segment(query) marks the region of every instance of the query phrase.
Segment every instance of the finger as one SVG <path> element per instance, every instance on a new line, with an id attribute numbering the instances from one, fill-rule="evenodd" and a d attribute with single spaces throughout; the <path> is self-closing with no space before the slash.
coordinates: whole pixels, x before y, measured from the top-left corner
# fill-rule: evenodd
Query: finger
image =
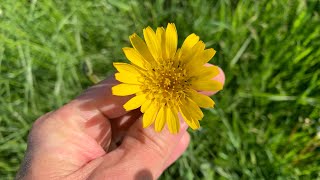
<path id="1" fill-rule="evenodd" d="M 185 152 L 190 142 L 190 136 L 188 132 L 186 132 L 183 136 L 179 142 L 179 143 L 165 164 L 163 168 L 163 170 L 167 169 L 170 165 L 174 163 L 183 153 L 184 152 Z"/>
<path id="2" fill-rule="evenodd" d="M 177 147 L 181 139 L 184 135 L 188 126 L 184 123 L 182 123 L 179 133 L 175 135 L 171 134 L 166 127 L 162 132 L 155 132 L 153 127 L 145 128 L 142 127 L 142 121 L 140 117 L 139 120 L 132 125 L 122 143 L 117 149 L 105 155 L 103 162 L 92 174 L 91 179 L 119 178 L 124 179 L 132 179 L 133 176 L 136 179 L 157 179 L 163 171 L 166 164 Z"/>
<path id="3" fill-rule="evenodd" d="M 186 130 L 188 126 L 185 122 L 181 121 L 181 125 L 180 130 L 178 134 L 171 134 L 167 128 L 163 128 L 162 132 L 155 132 L 154 127 L 143 128 L 141 117 L 129 130 L 128 134 L 124 139 L 119 149 L 124 149 L 126 153 L 126 157 L 124 157 L 124 161 L 127 157 L 128 162 L 134 164 L 136 168 L 135 170 L 140 170 L 143 168 L 148 171 L 152 174 L 153 178 L 159 177 L 163 170 L 163 168 L 170 157 L 176 148 L 184 134 L 187 133 Z"/>
<path id="4" fill-rule="evenodd" d="M 115 119 L 113 119 L 110 121 L 112 129 L 112 140 L 108 151 L 110 152 L 111 151 L 118 147 L 121 143 L 128 130 L 134 122 L 135 122 L 140 118 L 142 114 L 140 110 L 141 109 L 135 109 L 120 117 Z"/>
<path id="5" fill-rule="evenodd" d="M 220 67 L 218 67 L 219 69 L 219 74 L 212 79 L 213 80 L 215 80 L 221 82 L 223 85 L 225 82 L 225 75 L 223 71 Z M 202 94 L 210 96 L 217 93 L 219 91 L 212 91 L 214 92 L 210 91 L 201 91 Z M 206 66 L 213 66 L 213 65 L 208 63 L 206 64 L 204 65 Z"/>
<path id="6" fill-rule="evenodd" d="M 113 96 L 111 91 L 111 87 L 119 83 L 113 78 L 115 77 L 111 77 L 96 85 L 91 87 L 78 97 L 56 111 L 52 115 L 56 119 L 61 119 L 66 127 L 72 126 L 72 129 L 77 129 L 84 132 L 92 138 L 96 140 L 103 148 L 107 150 L 111 141 L 111 125 L 109 120 L 113 118 L 119 118 L 127 113 L 123 107 L 123 104 L 131 97 L 123 97 Z"/>
<path id="7" fill-rule="evenodd" d="M 125 109 L 123 108 L 123 104 L 127 102 L 131 97 L 132 96 L 116 96 L 112 95 L 111 87 L 120 83 L 116 80 L 115 80 L 114 76 L 112 76 L 102 81 L 98 84 L 94 86 L 91 87 L 78 97 L 74 100 L 73 104 L 79 108 L 90 109 L 96 109 L 100 111 L 105 116 L 109 119 L 112 119 L 117 118 L 126 114 L 127 113 Z"/>

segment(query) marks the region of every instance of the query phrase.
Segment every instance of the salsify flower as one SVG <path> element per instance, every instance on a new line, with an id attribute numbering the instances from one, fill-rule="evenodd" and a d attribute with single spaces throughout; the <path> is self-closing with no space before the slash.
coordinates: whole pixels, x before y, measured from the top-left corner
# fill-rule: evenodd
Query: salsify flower
<path id="1" fill-rule="evenodd" d="M 214 91 L 221 90 L 223 85 L 219 82 L 211 79 L 219 74 L 219 70 L 217 66 L 204 66 L 214 55 L 216 51 L 212 48 L 206 49 L 203 41 L 200 41 L 198 36 L 194 34 L 189 35 L 183 43 L 181 48 L 177 50 L 178 36 L 175 24 L 169 23 L 166 29 L 162 27 L 158 27 L 155 33 L 152 28 L 148 27 L 143 30 L 144 41 L 135 33 L 129 37 L 133 48 L 126 47 L 122 49 L 131 64 L 117 62 L 113 64 L 118 71 L 115 75 L 115 78 L 122 83 L 112 88 L 113 94 L 119 96 L 136 95 L 124 104 L 124 108 L 128 111 L 139 108 L 143 114 L 142 120 L 143 122 L 143 127 L 147 127 L 154 123 L 155 131 L 161 131 L 166 123 L 170 133 L 178 133 L 180 128 L 179 115 L 193 129 L 198 129 L 200 126 L 199 121 L 204 117 L 200 107 L 206 108 L 214 106 L 214 101 L 209 97 L 200 93 L 202 91 Z"/>

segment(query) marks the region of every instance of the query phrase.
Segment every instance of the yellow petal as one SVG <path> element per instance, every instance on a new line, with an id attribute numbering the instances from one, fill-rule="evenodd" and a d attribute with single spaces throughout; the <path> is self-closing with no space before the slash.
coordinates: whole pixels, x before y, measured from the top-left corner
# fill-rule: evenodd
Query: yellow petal
<path id="1" fill-rule="evenodd" d="M 200 128 L 200 124 L 198 120 L 192 120 L 192 126 L 196 127 L 196 129 Z"/>
<path id="2" fill-rule="evenodd" d="M 173 59 L 176 60 L 180 60 L 181 54 L 181 50 L 182 49 L 178 48 L 176 53 Z M 175 61 L 178 62 L 180 61 Z"/>
<path id="3" fill-rule="evenodd" d="M 186 61 L 189 62 L 189 63 L 186 68 L 193 68 L 197 67 L 202 66 L 209 61 L 210 61 L 215 54 L 216 52 L 215 50 L 211 48 L 206 50 L 202 49 L 202 51 L 200 48 L 196 50 L 191 50 L 193 51 L 197 51 L 197 52 L 192 58 L 190 61 Z"/>
<path id="4" fill-rule="evenodd" d="M 151 125 L 154 121 L 157 116 L 159 109 L 159 107 L 155 104 L 157 103 L 154 103 L 150 105 L 150 106 L 144 114 L 143 117 L 143 127 L 145 128 Z"/>
<path id="5" fill-rule="evenodd" d="M 189 73 L 189 77 L 190 76 L 198 80 L 210 80 L 214 77 L 218 75 L 220 72 L 218 67 L 217 66 L 213 66 L 205 67 L 206 66 L 201 67 L 193 65 L 194 66 L 190 66 L 189 70 L 188 68 Z"/>
<path id="6" fill-rule="evenodd" d="M 216 52 L 213 48 L 208 49 L 204 50 L 204 51 L 200 60 L 200 63 L 203 64 L 207 63 L 208 62 L 212 59 Z"/>
<path id="7" fill-rule="evenodd" d="M 213 107 L 215 103 L 214 102 L 211 98 L 205 95 L 199 93 L 193 90 L 192 90 L 188 92 L 188 96 L 189 95 L 191 100 L 192 100 L 199 106 L 205 108 Z"/>
<path id="8" fill-rule="evenodd" d="M 166 120 L 166 115 L 167 107 L 163 105 L 160 109 L 157 115 L 155 122 L 155 131 L 160 132 L 163 128 L 165 124 Z"/>
<path id="9" fill-rule="evenodd" d="M 146 61 L 136 49 L 132 48 L 131 48 L 126 47 L 122 49 L 127 59 L 132 63 L 142 68 L 145 68 L 145 63 L 147 63 Z"/>
<path id="10" fill-rule="evenodd" d="M 140 84 L 142 83 L 138 81 L 139 77 L 138 75 L 131 73 L 116 73 L 115 75 L 115 79 L 123 83 L 132 84 Z"/>
<path id="11" fill-rule="evenodd" d="M 133 45 L 133 46 L 141 55 L 146 61 L 152 64 L 156 62 L 155 61 L 150 52 L 147 46 L 143 40 L 136 34 L 135 33 L 129 37 L 132 45 Z"/>
<path id="12" fill-rule="evenodd" d="M 162 59 L 167 59 L 166 51 L 165 40 L 166 42 L 165 29 L 162 27 L 158 27 L 156 31 L 156 34 L 158 41 L 161 45 Z"/>
<path id="13" fill-rule="evenodd" d="M 181 54 L 181 61 L 182 61 L 189 66 L 191 63 L 188 62 L 193 62 L 198 60 L 199 57 L 203 52 L 205 48 L 205 45 L 203 41 L 198 41 L 191 49 L 190 51 L 185 53 L 186 54 Z"/>
<path id="14" fill-rule="evenodd" d="M 150 104 L 154 101 L 150 99 L 147 99 L 141 107 L 141 111 L 142 113 L 147 112 L 145 111 L 149 109 L 148 108 L 152 105 Z"/>
<path id="15" fill-rule="evenodd" d="M 155 60 L 158 61 L 159 57 L 162 55 L 160 47 L 160 43 L 158 41 L 157 37 L 155 33 L 152 29 L 151 27 L 148 27 L 143 30 L 144 38 L 148 47 L 149 50 Z"/>
<path id="16" fill-rule="evenodd" d="M 173 58 L 176 52 L 177 48 L 178 37 L 176 28 L 174 23 L 168 23 L 166 31 L 166 49 L 168 57 L 169 58 Z"/>
<path id="17" fill-rule="evenodd" d="M 190 34 L 185 40 L 182 45 L 181 49 L 181 53 L 184 54 L 185 54 L 190 51 L 193 46 L 199 41 L 199 36 L 198 36 L 193 33 L 194 34 Z"/>
<path id="18" fill-rule="evenodd" d="M 113 64 L 116 69 L 121 73 L 131 73 L 139 75 L 140 73 L 138 69 L 133 65 L 132 65 L 125 63 L 118 62 L 114 62 Z"/>
<path id="19" fill-rule="evenodd" d="M 138 95 L 132 98 L 126 103 L 123 106 L 126 111 L 128 111 L 139 108 L 146 100 L 145 98 L 145 94 L 140 94 L 142 95 Z"/>
<path id="20" fill-rule="evenodd" d="M 180 129 L 180 125 L 178 117 L 178 114 L 176 110 L 172 107 L 168 107 L 167 112 L 167 119 L 166 117 L 168 127 L 170 132 L 173 134 L 174 134 L 178 133 Z"/>
<path id="21" fill-rule="evenodd" d="M 200 108 L 199 107 L 194 101 L 189 98 L 186 98 L 185 105 L 186 103 L 186 108 L 190 114 L 191 118 L 195 120 L 200 120 L 202 119 L 204 115 Z"/>
<path id="22" fill-rule="evenodd" d="M 191 118 L 190 114 L 187 109 L 186 109 L 184 105 L 180 105 L 179 108 L 180 113 L 185 121 L 188 125 L 189 126 L 194 130 L 198 129 L 200 126 L 199 122 L 197 121 L 199 120 L 194 120 Z M 195 121 L 196 121 L 198 122 L 196 123 Z"/>
<path id="23" fill-rule="evenodd" d="M 112 94 L 114 95 L 121 96 L 125 96 L 134 94 L 141 91 L 140 87 L 139 85 L 127 84 L 118 84 L 120 85 L 113 86 L 112 89 Z"/>
<path id="24" fill-rule="evenodd" d="M 192 88 L 196 90 L 209 91 L 217 91 L 222 89 L 223 88 L 223 84 L 220 82 L 213 80 L 195 80 L 190 84 L 192 84 Z"/>

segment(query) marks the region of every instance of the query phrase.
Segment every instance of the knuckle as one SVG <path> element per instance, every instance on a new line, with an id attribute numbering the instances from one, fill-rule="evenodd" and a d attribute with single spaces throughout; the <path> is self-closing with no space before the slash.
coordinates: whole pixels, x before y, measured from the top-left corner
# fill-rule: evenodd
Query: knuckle
<path id="1" fill-rule="evenodd" d="M 40 117 L 34 122 L 28 135 L 28 142 L 29 146 L 36 144 L 38 144 L 41 138 L 39 137 L 42 137 L 44 133 L 42 132 L 47 132 L 46 124 L 49 124 L 47 123 L 51 118 L 52 120 L 52 113 L 54 112 L 48 112 Z"/>
<path id="2" fill-rule="evenodd" d="M 51 111 L 47 113 L 39 117 L 39 118 L 35 120 L 32 126 L 32 130 L 41 128 L 46 121 L 48 121 L 48 119 L 51 119 L 53 114 L 54 114 L 54 111 Z"/>

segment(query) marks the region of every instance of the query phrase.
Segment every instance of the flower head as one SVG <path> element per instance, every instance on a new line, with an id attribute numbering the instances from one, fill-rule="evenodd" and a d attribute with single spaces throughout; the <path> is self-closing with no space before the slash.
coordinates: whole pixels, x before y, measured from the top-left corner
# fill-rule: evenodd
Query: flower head
<path id="1" fill-rule="evenodd" d="M 113 87 L 112 91 L 114 95 L 123 96 L 136 94 L 123 106 L 127 111 L 140 108 L 143 115 L 143 127 L 147 127 L 154 123 L 155 131 L 161 131 L 166 123 L 171 133 L 178 133 L 180 128 L 179 117 L 180 115 L 184 120 L 192 129 L 196 129 L 200 127 L 199 121 L 204 117 L 200 107 L 208 108 L 214 106 L 214 101 L 209 97 L 198 92 L 201 91 L 216 91 L 222 89 L 222 83 L 211 79 L 219 74 L 219 69 L 215 66 L 204 66 L 214 55 L 216 51 L 213 48 L 205 49 L 205 45 L 196 34 L 189 35 L 183 43 L 181 48 L 177 50 L 178 37 L 175 25 L 169 22 L 166 29 L 158 27 L 155 33 L 152 28 L 148 27 L 143 30 L 144 41 L 136 34 L 130 35 L 130 40 L 133 48 L 123 48 L 124 53 L 131 64 L 123 63 L 114 63 L 115 68 L 119 71 L 115 74 L 115 78 L 122 83 Z"/>

